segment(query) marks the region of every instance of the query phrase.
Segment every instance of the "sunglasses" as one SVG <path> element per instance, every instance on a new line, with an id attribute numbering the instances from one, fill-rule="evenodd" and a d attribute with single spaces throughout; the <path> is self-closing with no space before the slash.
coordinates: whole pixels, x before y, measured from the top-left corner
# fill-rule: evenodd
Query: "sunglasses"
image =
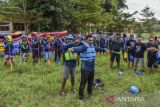
<path id="1" fill-rule="evenodd" d="M 153 40 L 148 40 L 151 41 L 155 41 Z"/>

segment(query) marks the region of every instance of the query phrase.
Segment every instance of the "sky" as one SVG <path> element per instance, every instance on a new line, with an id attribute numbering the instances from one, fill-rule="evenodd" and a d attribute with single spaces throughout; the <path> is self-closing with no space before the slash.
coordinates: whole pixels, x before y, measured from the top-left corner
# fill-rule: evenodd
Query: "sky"
<path id="1" fill-rule="evenodd" d="M 141 13 L 141 10 L 147 5 L 148 5 L 153 13 L 155 13 L 155 17 L 160 20 L 160 0 L 125 0 L 127 1 L 126 5 L 127 4 L 129 8 L 128 10 L 123 10 L 126 12 L 130 12 L 131 13 L 135 11 L 139 11 L 137 12 Z M 133 17 L 139 18 L 143 18 L 138 14 L 137 14 Z"/>

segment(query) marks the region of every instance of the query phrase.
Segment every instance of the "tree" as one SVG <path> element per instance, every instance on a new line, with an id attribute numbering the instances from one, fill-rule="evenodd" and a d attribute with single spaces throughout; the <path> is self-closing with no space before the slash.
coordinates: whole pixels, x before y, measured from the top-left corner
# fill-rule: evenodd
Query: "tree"
<path id="1" fill-rule="evenodd" d="M 142 8 L 140 15 L 144 17 L 145 19 L 143 20 L 147 21 L 152 18 L 154 17 L 154 13 L 151 11 L 149 6 L 147 4 L 146 8 L 145 6 L 143 10 Z"/>
<path id="2" fill-rule="evenodd" d="M 101 6 L 103 0 L 62 0 L 39 0 L 37 1 L 33 0 L 29 0 L 29 4 L 30 4 L 28 7 L 29 10 L 35 10 L 37 13 L 42 12 L 43 20 L 33 23 L 31 25 L 30 29 L 34 30 L 43 31 L 54 31 L 66 29 L 70 31 L 71 32 L 75 32 L 88 30 L 91 24 L 95 24 L 95 25 L 100 22 L 103 18 L 102 17 L 103 8 Z"/>
<path id="3" fill-rule="evenodd" d="M 148 5 L 143 9 L 142 10 L 140 14 L 143 18 L 139 20 L 143 21 L 142 22 L 142 26 L 140 27 L 143 27 L 144 31 L 144 32 L 151 33 L 152 34 L 154 30 L 154 26 L 156 23 L 155 22 L 154 13 L 151 11 L 149 6 Z"/>
<path id="4" fill-rule="evenodd" d="M 107 8 L 105 8 L 105 10 L 107 9 L 106 14 L 105 12 L 106 19 L 106 23 L 105 23 L 106 25 L 106 29 L 109 31 L 113 31 L 111 32 L 116 31 L 123 31 L 124 25 L 127 25 L 130 19 L 130 22 L 134 21 L 133 17 L 132 19 L 131 17 L 135 14 L 137 13 L 130 14 L 128 13 L 123 13 L 122 9 L 128 9 L 128 6 L 126 4 L 126 0 L 107 0 L 105 1 L 106 3 L 104 4 L 108 4 L 107 5 L 111 3 L 112 8 L 110 10 Z"/>
<path id="5" fill-rule="evenodd" d="M 25 26 L 25 32 L 28 33 L 29 31 L 28 27 L 31 22 L 35 20 L 31 20 L 34 18 L 40 19 L 40 15 L 41 17 L 40 13 L 37 13 L 33 10 L 29 11 L 28 9 L 27 11 L 28 0 L 7 0 L 9 1 L 0 2 L 0 15 L 2 15 L 4 20 L 7 21 L 8 21 L 11 23 L 9 24 L 13 26 L 13 22 L 23 22 Z M 13 30 L 12 28 L 11 31 Z"/>

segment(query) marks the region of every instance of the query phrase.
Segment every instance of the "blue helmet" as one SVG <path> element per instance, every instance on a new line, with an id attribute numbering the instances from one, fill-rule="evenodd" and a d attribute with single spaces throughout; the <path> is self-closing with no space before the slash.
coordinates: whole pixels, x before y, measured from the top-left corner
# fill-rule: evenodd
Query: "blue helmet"
<path id="1" fill-rule="evenodd" d="M 131 86 L 129 91 L 133 94 L 138 94 L 139 92 L 139 90 L 137 86 Z"/>
<path id="2" fill-rule="evenodd" d="M 68 39 L 74 39 L 73 35 L 71 34 L 69 34 L 65 37 Z"/>

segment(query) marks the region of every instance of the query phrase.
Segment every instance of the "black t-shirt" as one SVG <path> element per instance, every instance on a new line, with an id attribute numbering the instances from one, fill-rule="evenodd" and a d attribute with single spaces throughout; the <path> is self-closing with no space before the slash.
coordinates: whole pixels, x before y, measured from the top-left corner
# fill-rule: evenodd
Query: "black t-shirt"
<path id="1" fill-rule="evenodd" d="M 138 44 L 140 43 L 136 43 L 134 47 L 134 57 L 137 58 L 144 58 L 144 53 L 146 49 L 146 48 L 145 44 L 142 43 Z"/>
<path id="2" fill-rule="evenodd" d="M 134 54 L 134 47 L 136 43 L 136 42 L 137 41 L 133 40 L 130 39 L 127 43 L 127 47 L 131 47 L 129 48 L 128 49 L 128 53 Z"/>
<path id="3" fill-rule="evenodd" d="M 156 59 L 156 55 L 157 51 L 148 51 L 147 57 L 149 58 L 147 59 Z M 154 48 L 159 49 L 158 45 L 157 44 L 153 44 L 153 45 L 148 43 L 146 47 L 149 48 Z"/>
<path id="4" fill-rule="evenodd" d="M 119 40 L 114 39 L 111 44 L 110 49 L 111 50 L 116 52 L 120 52 L 120 51 L 123 46 L 123 41 L 121 39 Z"/>

